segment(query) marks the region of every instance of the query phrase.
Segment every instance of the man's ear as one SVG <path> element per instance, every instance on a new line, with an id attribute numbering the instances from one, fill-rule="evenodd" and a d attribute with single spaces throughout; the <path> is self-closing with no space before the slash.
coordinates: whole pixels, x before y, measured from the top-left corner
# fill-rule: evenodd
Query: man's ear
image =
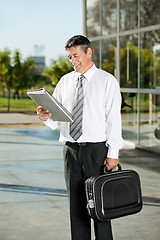
<path id="1" fill-rule="evenodd" d="M 92 50 L 93 49 L 89 48 L 87 50 L 88 57 L 89 55 L 91 58 L 92 54 Z"/>

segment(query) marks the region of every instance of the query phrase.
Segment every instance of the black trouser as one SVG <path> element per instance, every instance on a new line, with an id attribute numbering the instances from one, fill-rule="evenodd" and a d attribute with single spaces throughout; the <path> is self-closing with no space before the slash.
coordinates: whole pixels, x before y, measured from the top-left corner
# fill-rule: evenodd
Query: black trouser
<path id="1" fill-rule="evenodd" d="M 106 158 L 108 149 L 105 145 L 105 142 L 95 143 L 82 143 L 80 144 L 67 142 L 64 147 L 64 163 L 65 177 L 66 183 L 69 199 L 70 210 L 70 214 L 71 232 L 72 240 L 91 240 L 91 222 L 87 212 L 86 205 L 86 201 L 84 181 L 89 177 L 95 175 L 102 173 L 104 159 Z M 113 240 L 112 234 L 111 225 L 110 221 L 106 222 L 94 221 L 94 227 L 96 240 Z"/>

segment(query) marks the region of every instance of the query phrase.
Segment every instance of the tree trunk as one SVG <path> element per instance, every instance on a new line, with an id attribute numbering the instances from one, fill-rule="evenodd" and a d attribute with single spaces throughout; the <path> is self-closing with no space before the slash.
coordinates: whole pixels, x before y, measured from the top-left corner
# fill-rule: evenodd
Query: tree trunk
<path id="1" fill-rule="evenodd" d="M 10 112 L 10 88 L 8 88 L 8 112 Z"/>

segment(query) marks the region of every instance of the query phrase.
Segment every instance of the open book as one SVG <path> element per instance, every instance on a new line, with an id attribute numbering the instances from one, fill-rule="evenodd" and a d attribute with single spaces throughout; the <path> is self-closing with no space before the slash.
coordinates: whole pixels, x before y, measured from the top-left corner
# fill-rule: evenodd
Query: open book
<path id="1" fill-rule="evenodd" d="M 72 114 L 55 98 L 46 90 L 43 87 L 42 89 L 34 90 L 27 90 L 27 94 L 38 106 L 42 106 L 43 110 L 48 110 L 51 114 L 54 121 L 72 122 L 73 122 Z"/>

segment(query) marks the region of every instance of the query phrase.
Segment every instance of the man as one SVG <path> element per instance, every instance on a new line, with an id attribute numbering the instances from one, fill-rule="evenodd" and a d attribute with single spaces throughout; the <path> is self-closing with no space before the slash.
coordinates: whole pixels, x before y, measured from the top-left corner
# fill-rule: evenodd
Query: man
<path id="1" fill-rule="evenodd" d="M 65 142 L 64 151 L 64 165 L 66 185 L 68 192 L 70 208 L 70 214 L 71 232 L 72 240 L 91 240 L 91 223 L 86 208 L 86 201 L 84 183 L 87 178 L 93 175 L 101 174 L 104 164 L 108 164 L 108 170 L 115 168 L 118 163 L 118 154 L 119 150 L 123 145 L 123 140 L 121 136 L 121 116 L 120 112 L 121 104 L 121 98 L 118 81 L 110 74 L 97 68 L 92 61 L 92 47 L 90 42 L 85 36 L 77 35 L 68 40 L 65 47 L 67 51 L 69 61 L 73 67 L 74 71 L 63 76 L 56 87 L 53 95 L 59 101 L 73 114 L 74 119 L 74 123 L 60 122 L 60 141 Z M 96 240 L 113 240 L 110 220 L 106 222 L 94 221 L 94 227 Z M 40 106 L 37 109 L 38 116 L 45 124 L 55 130 L 58 124 L 50 118 L 51 114 Z"/>

